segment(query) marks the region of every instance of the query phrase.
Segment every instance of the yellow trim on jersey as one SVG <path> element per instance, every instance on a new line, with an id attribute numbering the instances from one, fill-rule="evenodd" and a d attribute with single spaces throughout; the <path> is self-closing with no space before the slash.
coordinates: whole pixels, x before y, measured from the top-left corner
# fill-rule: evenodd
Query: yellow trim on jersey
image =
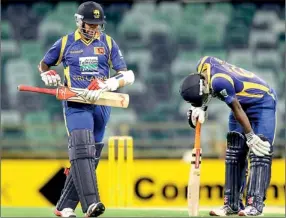
<path id="1" fill-rule="evenodd" d="M 70 136 L 69 130 L 68 130 L 66 118 L 65 111 L 65 107 L 63 107 L 63 112 L 64 122 L 66 130 L 68 136 Z"/>
<path id="2" fill-rule="evenodd" d="M 76 41 L 81 39 L 81 35 L 78 29 L 75 31 L 74 38 L 75 42 Z"/>
<path id="3" fill-rule="evenodd" d="M 211 87 L 213 90 L 212 84 L 214 79 L 217 78 L 223 78 L 229 81 L 232 85 L 234 88 L 234 83 L 232 78 L 228 75 L 221 73 L 217 73 L 219 74 L 215 74 L 211 79 Z"/>
<path id="4" fill-rule="evenodd" d="M 246 92 L 246 90 L 251 89 L 257 89 L 265 92 L 272 96 L 274 98 L 273 94 L 270 93 L 269 90 L 270 92 L 269 88 L 260 84 L 248 82 L 243 82 L 243 90 L 235 95 L 241 96 L 257 98 L 259 98 L 263 97 L 264 94 L 251 94 Z"/>
<path id="5" fill-rule="evenodd" d="M 205 63 L 203 67 L 203 71 L 206 70 L 207 72 L 207 78 L 208 84 L 211 80 L 211 65 L 209 63 Z"/>
<path id="6" fill-rule="evenodd" d="M 110 68 L 112 68 L 113 64 L 112 66 L 111 56 L 112 44 L 112 38 L 108 35 L 106 33 L 106 39 L 109 50 L 109 56 L 108 63 Z M 110 69 L 109 71 L 109 79 L 110 77 Z"/>
<path id="7" fill-rule="evenodd" d="M 201 73 L 203 65 L 206 60 L 209 56 L 204 56 L 200 62 L 198 68 L 198 73 Z"/>
<path id="8" fill-rule="evenodd" d="M 65 47 L 66 47 L 67 39 L 68 39 L 68 35 L 66 35 L 62 38 L 61 47 L 60 54 L 57 62 L 56 65 L 59 65 L 61 63 Z"/>
<path id="9" fill-rule="evenodd" d="M 75 32 L 74 37 L 75 41 L 80 40 L 86 45 L 88 46 L 89 45 L 96 39 L 99 39 L 101 34 L 100 33 L 96 33 L 95 37 L 92 39 L 87 40 L 83 37 L 82 36 L 80 32 L 79 33 L 79 29 L 78 28 Z"/>
<path id="10" fill-rule="evenodd" d="M 71 83 L 70 72 L 70 68 L 68 65 L 65 69 L 64 67 L 64 74 L 67 81 L 67 86 L 70 87 L 71 87 Z"/>

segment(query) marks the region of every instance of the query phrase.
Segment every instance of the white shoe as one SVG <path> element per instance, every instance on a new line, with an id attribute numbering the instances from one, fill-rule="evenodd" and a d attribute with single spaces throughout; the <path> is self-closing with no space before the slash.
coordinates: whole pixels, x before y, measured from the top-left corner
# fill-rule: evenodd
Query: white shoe
<path id="1" fill-rule="evenodd" d="M 64 208 L 64 209 L 60 211 L 55 208 L 54 213 L 56 216 L 63 217 L 76 217 L 76 214 L 75 214 L 73 209 L 71 208 Z"/>
<path id="2" fill-rule="evenodd" d="M 225 205 L 219 208 L 215 209 L 214 209 L 209 212 L 210 216 L 226 216 L 237 215 L 238 213 L 237 211 L 233 211 L 230 207 L 231 206 Z"/>
<path id="3" fill-rule="evenodd" d="M 240 216 L 264 216 L 263 213 L 259 212 L 255 207 L 251 206 L 247 206 L 244 210 L 242 210 L 237 214 Z"/>
<path id="4" fill-rule="evenodd" d="M 99 202 L 98 203 L 94 203 L 89 206 L 87 211 L 85 215 L 85 217 L 97 217 L 104 213 L 105 209 L 105 205 L 104 207 L 103 203 Z"/>

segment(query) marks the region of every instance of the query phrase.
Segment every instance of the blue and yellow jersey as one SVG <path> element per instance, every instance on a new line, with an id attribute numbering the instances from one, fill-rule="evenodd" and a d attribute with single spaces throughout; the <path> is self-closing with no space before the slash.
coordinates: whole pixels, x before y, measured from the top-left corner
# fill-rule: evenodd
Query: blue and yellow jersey
<path id="1" fill-rule="evenodd" d="M 87 41 L 82 38 L 78 30 L 61 38 L 50 48 L 43 58 L 43 62 L 50 66 L 54 66 L 62 63 L 64 68 L 65 80 L 65 85 L 77 88 L 86 88 L 95 77 L 104 80 L 110 77 L 110 66 L 116 71 L 126 68 L 126 64 L 119 48 L 115 41 L 111 37 L 104 33 L 102 33 L 92 40 Z"/>
<path id="2" fill-rule="evenodd" d="M 206 70 L 209 83 L 214 95 L 227 104 L 231 104 L 235 97 L 236 97 L 242 106 L 260 104 L 271 99 L 275 100 L 276 96 L 275 91 L 262 79 L 253 73 L 244 69 L 238 67 L 214 57 L 206 56 L 201 58 L 197 66 L 198 74 Z"/>

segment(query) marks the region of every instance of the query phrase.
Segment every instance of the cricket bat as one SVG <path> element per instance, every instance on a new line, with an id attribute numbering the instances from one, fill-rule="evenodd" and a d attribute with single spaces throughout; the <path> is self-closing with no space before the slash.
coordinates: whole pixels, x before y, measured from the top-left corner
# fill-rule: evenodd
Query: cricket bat
<path id="1" fill-rule="evenodd" d="M 201 124 L 197 121 L 195 132 L 195 142 L 194 147 L 192 151 L 191 166 L 189 177 L 188 188 L 188 212 L 189 216 L 198 216 L 199 210 L 199 202 L 200 182 L 200 175 L 201 155 L 202 151 L 200 147 L 200 142 Z"/>
<path id="2" fill-rule="evenodd" d="M 115 107 L 123 108 L 127 108 L 129 104 L 129 94 L 110 92 L 103 92 L 100 96 L 100 98 L 96 101 L 90 101 L 86 99 L 82 96 L 84 89 L 76 88 L 69 88 L 64 86 L 60 86 L 57 88 L 43 88 L 31 86 L 21 85 L 18 86 L 18 91 L 34 92 L 39 93 L 47 94 L 55 96 L 59 100 L 63 100 L 67 101 L 83 103 L 90 104 L 101 105 Z"/>

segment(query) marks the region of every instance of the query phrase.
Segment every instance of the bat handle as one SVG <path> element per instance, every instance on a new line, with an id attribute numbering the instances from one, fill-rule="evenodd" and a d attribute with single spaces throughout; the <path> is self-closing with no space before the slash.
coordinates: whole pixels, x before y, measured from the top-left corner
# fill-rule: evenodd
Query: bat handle
<path id="1" fill-rule="evenodd" d="M 59 81 L 58 84 L 59 86 L 63 86 L 65 85 L 60 82 L 62 81 Z"/>
<path id="2" fill-rule="evenodd" d="M 195 148 L 200 148 L 200 141 L 201 127 L 201 123 L 197 121 L 195 131 Z"/>

